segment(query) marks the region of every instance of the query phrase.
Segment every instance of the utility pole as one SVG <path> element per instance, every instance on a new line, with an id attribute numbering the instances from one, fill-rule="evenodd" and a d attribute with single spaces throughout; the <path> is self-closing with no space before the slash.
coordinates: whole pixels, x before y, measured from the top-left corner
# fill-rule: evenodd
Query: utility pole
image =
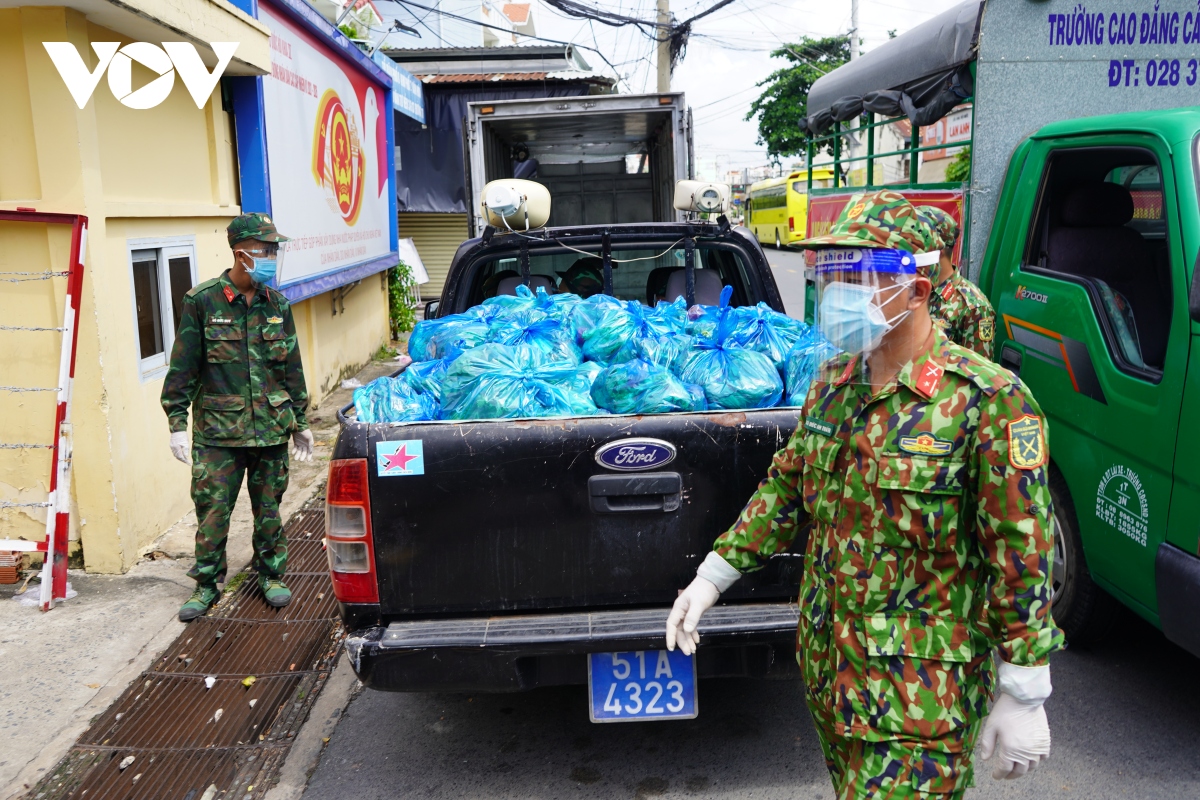
<path id="1" fill-rule="evenodd" d="M 859 0 L 851 0 L 850 54 L 849 58 L 851 63 L 859 57 Z M 847 149 L 852 158 L 858 156 L 859 118 L 855 116 L 850 125 L 850 135 Z M 865 164 L 853 160 L 848 166 L 847 171 L 851 173 L 860 168 L 863 170 L 864 182 L 866 173 Z M 868 128 L 867 135 L 872 135 L 872 131 Z"/>
<path id="2" fill-rule="evenodd" d="M 662 93 L 670 93 L 671 73 L 670 34 L 669 27 L 671 19 L 669 4 L 669 0 L 657 0 L 657 36 L 658 40 L 657 53 L 657 92 Z M 853 0 L 856 4 L 858 0 Z"/>
<path id="3" fill-rule="evenodd" d="M 850 60 L 854 62 L 858 57 L 859 5 L 859 0 L 851 0 L 851 19 L 850 42 Z"/>

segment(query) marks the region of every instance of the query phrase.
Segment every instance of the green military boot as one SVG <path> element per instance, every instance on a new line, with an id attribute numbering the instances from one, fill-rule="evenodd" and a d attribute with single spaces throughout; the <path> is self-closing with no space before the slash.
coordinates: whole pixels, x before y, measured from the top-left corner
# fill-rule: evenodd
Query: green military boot
<path id="1" fill-rule="evenodd" d="M 286 606 L 290 601 L 292 597 L 291 593 L 281 579 L 268 577 L 259 573 L 258 578 L 258 584 L 268 604 L 274 607 L 279 608 Z"/>
<path id="2" fill-rule="evenodd" d="M 181 622 L 187 622 L 203 615 L 221 599 L 221 592 L 213 585 L 198 585 L 188 600 L 179 610 L 178 617 Z"/>

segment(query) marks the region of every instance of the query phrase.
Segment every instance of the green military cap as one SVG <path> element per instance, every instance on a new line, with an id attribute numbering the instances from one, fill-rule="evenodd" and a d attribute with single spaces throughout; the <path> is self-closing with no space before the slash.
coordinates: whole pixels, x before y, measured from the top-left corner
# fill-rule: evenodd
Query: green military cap
<path id="1" fill-rule="evenodd" d="M 599 293 L 603 291 L 602 262 L 599 257 L 584 257 L 579 259 L 564 273 L 559 273 L 562 277 L 561 288 L 586 298 Z"/>
<path id="2" fill-rule="evenodd" d="M 243 213 L 230 222 L 227 228 L 228 241 L 231 246 L 246 239 L 253 239 L 270 242 L 287 242 L 289 238 L 279 233 L 270 217 L 265 213 Z"/>
<path id="3" fill-rule="evenodd" d="M 796 246 L 806 249 L 817 249 L 835 247 L 874 248 L 904 250 L 914 254 L 927 252 L 931 249 L 928 236 L 914 206 L 901 194 L 892 190 L 882 190 L 870 193 L 862 193 L 852 196 L 827 234 L 800 241 Z"/>
<path id="4" fill-rule="evenodd" d="M 918 274 L 930 277 L 937 273 L 941 250 L 946 246 L 942 233 L 941 220 L 942 215 L 948 217 L 943 211 L 932 206 L 918 206 L 916 210 L 921 234 L 925 241 L 925 257 L 918 257 Z"/>
<path id="5" fill-rule="evenodd" d="M 959 234 L 959 227 L 952 215 L 940 208 L 929 205 L 917 206 L 918 212 L 931 219 L 936 230 L 943 243 L 943 247 L 952 247 L 957 241 Z"/>

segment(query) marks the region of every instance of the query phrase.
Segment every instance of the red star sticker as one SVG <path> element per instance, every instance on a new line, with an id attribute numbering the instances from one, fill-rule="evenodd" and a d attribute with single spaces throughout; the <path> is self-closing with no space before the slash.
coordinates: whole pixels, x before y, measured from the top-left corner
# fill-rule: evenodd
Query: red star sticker
<path id="1" fill-rule="evenodd" d="M 407 471 L 407 464 L 413 460 L 416 460 L 420 456 L 411 455 L 407 454 L 406 450 L 407 446 L 403 444 L 396 453 L 383 456 L 385 461 L 384 469 L 389 470 L 397 466 L 401 471 Z"/>

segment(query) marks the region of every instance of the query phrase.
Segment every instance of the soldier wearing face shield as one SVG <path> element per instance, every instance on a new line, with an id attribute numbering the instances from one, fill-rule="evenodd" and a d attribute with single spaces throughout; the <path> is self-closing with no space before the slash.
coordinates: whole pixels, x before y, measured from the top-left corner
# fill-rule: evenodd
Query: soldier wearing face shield
<path id="1" fill-rule="evenodd" d="M 288 440 L 294 444 L 296 460 L 305 461 L 312 457 L 313 437 L 305 416 L 308 399 L 292 313 L 287 298 L 267 285 L 277 272 L 287 241 L 267 215 L 254 213 L 238 216 L 227 228 L 234 265 L 217 278 L 198 284 L 183 297 L 180 322 L 160 400 L 171 424 L 171 454 L 192 468 L 192 496 L 197 514 L 196 563 L 189 573 L 198 586 L 178 614 L 182 622 L 202 615 L 219 599 L 226 572 L 225 550 L 230 517 L 244 478 L 248 478 L 248 488 L 254 513 L 253 560 L 261 590 L 270 606 L 283 607 L 292 597 L 283 580 L 287 559 L 287 545 L 278 508 L 288 482 Z M 187 427 L 189 407 L 192 412 L 192 438 L 189 456 Z"/>
<path id="2" fill-rule="evenodd" d="M 995 313 L 989 300 L 978 287 L 961 274 L 951 258 L 959 233 L 959 225 L 948 213 L 934 206 L 918 206 L 917 210 L 924 223 L 935 232 L 942 242 L 939 259 L 925 269 L 933 285 L 929 308 L 931 317 L 951 341 L 973 350 L 988 359 L 992 359 L 995 328 Z"/>
<path id="3" fill-rule="evenodd" d="M 1044 415 L 1026 389 L 1011 373 L 948 340 L 929 318 L 930 279 L 918 271 L 933 260 L 942 243 L 901 194 L 883 191 L 852 198 L 828 234 L 799 244 L 815 252 L 819 327 L 843 352 L 823 366 L 804 403 L 800 424 L 732 528 L 720 537 L 667 618 L 667 647 L 695 651 L 700 617 L 731 584 L 808 533 L 799 601 L 798 658 L 812 715 L 839 800 L 867 798 L 960 798 L 973 781 L 972 751 L 982 734 L 981 757 L 996 758 L 993 776 L 1018 778 L 1049 755 L 1050 734 L 1042 704 L 1051 692 L 1048 656 L 1064 644 L 1050 614 L 1051 519 Z"/>

